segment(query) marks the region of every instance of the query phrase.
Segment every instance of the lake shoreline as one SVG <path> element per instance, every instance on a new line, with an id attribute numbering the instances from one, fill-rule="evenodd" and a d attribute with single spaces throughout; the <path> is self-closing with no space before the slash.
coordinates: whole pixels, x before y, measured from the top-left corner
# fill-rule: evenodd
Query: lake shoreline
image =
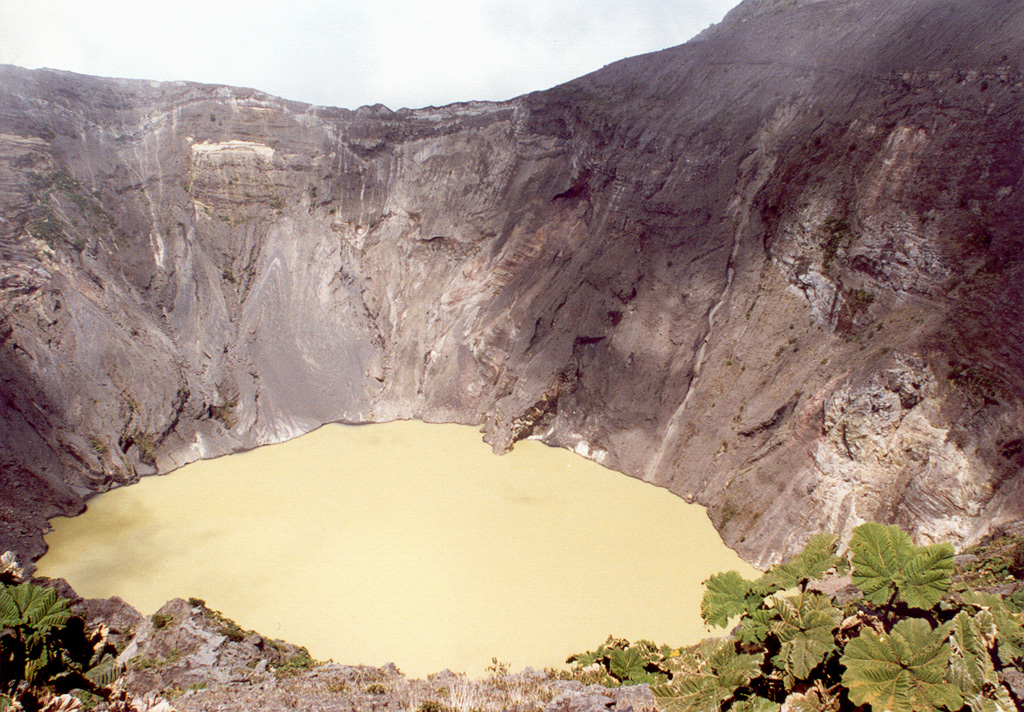
<path id="1" fill-rule="evenodd" d="M 473 427 L 402 422 L 383 425 L 327 426 L 303 438 L 203 463 L 98 497 L 84 516 L 56 522 L 51 553 L 39 561 L 39 574 L 66 578 L 85 596 L 119 595 L 149 614 L 176 595 L 203 598 L 247 627 L 306 644 L 315 655 L 378 664 L 392 659 L 415 674 L 427 673 L 428 659 L 475 673 L 482 672 L 494 654 L 514 665 L 562 663 L 564 656 L 598 644 L 610 634 L 633 639 L 659 639 L 678 644 L 693 642 L 706 632 L 698 614 L 702 580 L 723 569 L 754 571 L 722 543 L 702 507 L 689 505 L 665 490 L 613 472 L 569 452 L 527 440 L 505 457 L 494 457 Z M 303 586 L 280 588 L 283 568 Z"/>

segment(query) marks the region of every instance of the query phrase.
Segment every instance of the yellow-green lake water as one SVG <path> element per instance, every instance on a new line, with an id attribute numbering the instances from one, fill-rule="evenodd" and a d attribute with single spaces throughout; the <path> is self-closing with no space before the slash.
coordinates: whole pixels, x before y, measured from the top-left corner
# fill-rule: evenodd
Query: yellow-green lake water
<path id="1" fill-rule="evenodd" d="M 653 486 L 611 471 L 574 454 L 533 441 L 519 442 L 511 454 L 495 457 L 474 427 L 403 422 L 362 426 L 329 425 L 292 441 L 190 465 L 93 498 L 83 516 L 54 520 L 49 553 L 38 562 L 40 575 L 64 577 L 86 597 L 120 596 L 148 615 L 173 597 L 199 597 L 246 628 L 308 647 L 314 657 L 349 664 L 396 664 L 406 674 L 421 676 L 446 668 L 481 676 L 493 656 L 515 668 L 562 665 L 567 655 L 596 647 L 609 635 L 676 645 L 694 642 L 706 634 L 699 615 L 702 581 L 715 572 L 733 569 L 752 577 L 756 572 L 723 544 L 703 510 Z"/>

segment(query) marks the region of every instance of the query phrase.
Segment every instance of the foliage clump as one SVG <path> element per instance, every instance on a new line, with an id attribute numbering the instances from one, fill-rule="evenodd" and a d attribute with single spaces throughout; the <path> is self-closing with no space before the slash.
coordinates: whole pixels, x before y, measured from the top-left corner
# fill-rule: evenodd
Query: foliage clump
<path id="1" fill-rule="evenodd" d="M 846 296 L 847 301 L 851 309 L 855 312 L 860 312 L 866 310 L 876 299 L 876 294 L 867 290 L 853 288 L 847 291 Z"/>
<path id="2" fill-rule="evenodd" d="M 573 665 L 572 678 L 591 683 L 599 683 L 609 687 L 642 684 L 659 684 L 667 681 L 671 670 L 669 661 L 680 654 L 680 650 L 665 646 L 658 646 L 650 641 L 642 640 L 632 644 L 627 640 L 610 637 L 595 650 L 570 656 L 566 662 Z"/>
<path id="3" fill-rule="evenodd" d="M 76 208 L 80 215 L 88 220 L 92 216 L 108 229 L 113 229 L 116 225 L 115 220 L 103 207 L 100 201 L 101 194 L 95 191 L 91 194 L 85 194 L 80 184 L 65 167 L 61 167 L 56 170 L 45 174 L 29 173 L 30 189 L 30 197 L 35 203 L 39 217 L 27 226 L 27 231 L 32 237 L 45 241 L 50 248 L 56 248 L 58 240 L 66 242 L 79 251 L 85 248 L 86 242 L 84 238 L 70 234 L 66 228 L 65 222 L 58 215 L 54 207 L 60 207 L 57 197 L 61 197 Z M 65 219 L 70 219 L 73 225 L 78 225 L 77 221 L 69 216 L 67 210 L 62 210 Z"/>
<path id="4" fill-rule="evenodd" d="M 821 240 L 822 258 L 823 266 L 827 267 L 835 257 L 839 249 L 851 236 L 851 227 L 849 222 L 845 217 L 831 216 L 825 220 L 822 226 Z"/>
<path id="5" fill-rule="evenodd" d="M 11 552 L 6 552 L 0 559 L 0 710 L 13 709 L 36 710 L 74 690 L 81 690 L 103 698 L 109 697 L 112 686 L 123 670 L 116 662 L 116 649 L 108 642 L 105 627 L 90 631 L 86 629 L 85 621 L 71 612 L 68 600 L 61 597 L 52 589 L 23 581 L 23 575 Z"/>
<path id="6" fill-rule="evenodd" d="M 963 583 L 953 585 L 954 549 L 947 543 L 918 547 L 898 528 L 868 522 L 854 530 L 847 556 L 836 555 L 837 538 L 829 534 L 813 537 L 802 553 L 751 582 L 733 571 L 708 578 L 700 612 L 708 624 L 724 627 L 738 621 L 731 638 L 710 639 L 667 660 L 670 680 L 651 689 L 664 712 L 777 712 L 785 705 L 787 710 L 825 711 L 866 710 L 900 712 L 1013 711 L 1020 703 L 1002 673 L 1024 663 L 1024 590 L 1005 595 L 972 591 Z M 841 597 L 824 593 L 811 585 L 829 573 L 847 573 L 861 594 Z"/>
<path id="7" fill-rule="evenodd" d="M 150 620 L 155 629 L 160 630 L 168 627 L 173 621 L 173 617 L 170 615 L 157 612 L 150 616 Z"/>

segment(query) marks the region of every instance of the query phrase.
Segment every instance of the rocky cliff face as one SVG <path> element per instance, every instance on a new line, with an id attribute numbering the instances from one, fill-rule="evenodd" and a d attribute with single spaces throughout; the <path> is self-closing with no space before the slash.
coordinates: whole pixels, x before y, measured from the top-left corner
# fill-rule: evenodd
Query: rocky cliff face
<path id="1" fill-rule="evenodd" d="M 296 436 L 329 421 L 360 422 L 408 418 L 478 424 L 499 453 L 523 437 L 538 437 L 707 505 L 726 541 L 755 563 L 767 563 L 822 528 L 844 533 L 866 518 L 913 527 L 920 539 L 976 540 L 991 525 L 1021 516 L 1024 503 L 1022 176 L 1024 169 L 1024 9 L 1018 1 L 824 0 L 810 3 L 749 2 L 689 45 L 623 61 L 558 88 L 498 104 L 471 103 L 395 113 L 381 106 L 349 111 L 296 104 L 244 89 L 99 79 L 56 72 L 0 68 L 0 380 L 1 547 L 38 555 L 46 517 L 77 511 L 90 494 L 195 460 Z"/>

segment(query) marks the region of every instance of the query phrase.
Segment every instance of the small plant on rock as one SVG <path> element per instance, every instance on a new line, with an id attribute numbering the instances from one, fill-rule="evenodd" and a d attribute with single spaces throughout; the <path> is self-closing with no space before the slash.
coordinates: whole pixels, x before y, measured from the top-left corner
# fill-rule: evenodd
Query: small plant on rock
<path id="1" fill-rule="evenodd" d="M 155 629 L 160 630 L 169 626 L 173 621 L 173 617 L 170 615 L 157 612 L 150 616 L 150 620 Z"/>

